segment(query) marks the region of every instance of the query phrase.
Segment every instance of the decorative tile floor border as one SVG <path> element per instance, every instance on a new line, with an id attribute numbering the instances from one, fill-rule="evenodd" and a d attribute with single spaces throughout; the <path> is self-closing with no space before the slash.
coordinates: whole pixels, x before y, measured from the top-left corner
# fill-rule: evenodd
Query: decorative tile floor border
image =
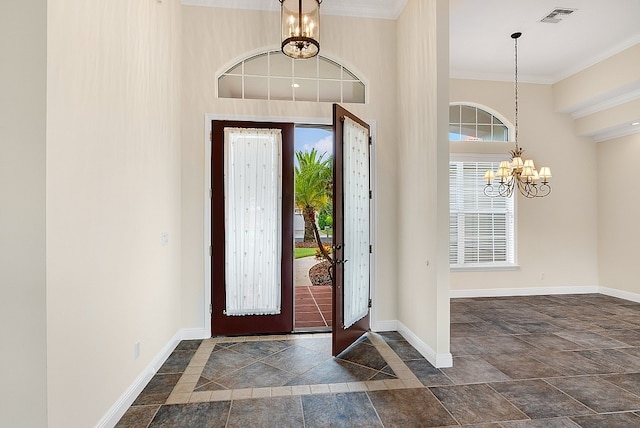
<path id="1" fill-rule="evenodd" d="M 320 394 L 387 390 L 413 388 L 425 388 L 422 383 L 385 341 L 380 335 L 369 331 L 366 336 L 395 373 L 397 379 L 340 383 L 269 387 L 208 391 L 194 391 L 205 366 L 216 344 L 234 342 L 300 340 L 318 338 L 330 338 L 332 334 L 306 334 L 214 338 L 204 339 L 168 398 L 164 404 L 177 404 L 237 400 L 255 398 Z"/>

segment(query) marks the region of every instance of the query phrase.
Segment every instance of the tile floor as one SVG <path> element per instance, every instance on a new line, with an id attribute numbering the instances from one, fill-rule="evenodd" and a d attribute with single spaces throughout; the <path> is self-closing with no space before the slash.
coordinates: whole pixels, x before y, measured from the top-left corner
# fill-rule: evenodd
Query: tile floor
<path id="1" fill-rule="evenodd" d="M 369 334 L 337 358 L 330 357 L 330 336 L 326 334 L 212 339 L 182 342 L 118 423 L 118 427 L 411 427 L 466 426 L 480 428 L 501 428 L 640 427 L 640 304 L 596 294 L 582 295 L 457 299 L 451 301 L 451 348 L 455 366 L 447 369 L 436 369 L 396 332 Z"/>
<path id="2" fill-rule="evenodd" d="M 295 305 L 294 303 L 295 320 L 294 327 L 296 331 L 303 330 L 307 331 L 320 330 L 326 330 L 332 326 L 332 288 L 329 286 L 296 286 L 294 290 L 295 294 Z"/>

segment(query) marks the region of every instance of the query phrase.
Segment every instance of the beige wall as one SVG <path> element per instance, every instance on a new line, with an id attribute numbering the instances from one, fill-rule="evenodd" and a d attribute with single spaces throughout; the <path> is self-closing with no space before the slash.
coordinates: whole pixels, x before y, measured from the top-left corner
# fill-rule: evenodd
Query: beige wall
<path id="1" fill-rule="evenodd" d="M 627 49 L 553 85 L 554 89 L 554 102 L 553 107 L 558 111 L 571 112 L 594 103 L 606 101 L 610 97 L 623 95 L 631 90 L 640 88 L 640 43 Z"/>
<path id="2" fill-rule="evenodd" d="M 20 427 L 46 427 L 46 355 L 45 246 L 45 213 L 46 53 L 46 20 L 47 2 L 43 0 L 26 0 L 18 2 L 1 2 L 0 7 L 0 50 L 2 57 L 0 68 L 0 221 L 0 342 L 2 346 L 0 353 L 0 425 Z"/>
<path id="3" fill-rule="evenodd" d="M 219 118 L 246 118 L 250 120 L 265 119 L 287 121 L 303 118 L 320 123 L 330 123 L 331 103 L 216 99 L 216 74 L 251 54 L 279 48 L 279 13 L 268 12 L 184 6 L 183 11 L 183 29 L 182 168 L 182 326 L 190 328 L 202 328 L 206 325 L 205 310 L 204 247 L 209 240 L 204 231 L 205 176 L 205 114 L 212 114 Z M 374 320 L 391 320 L 396 318 L 396 238 L 395 234 L 396 214 L 396 158 L 397 140 L 395 136 L 396 81 L 395 54 L 396 42 L 395 21 L 323 16 L 321 28 L 321 54 L 340 62 L 365 80 L 369 88 L 367 104 L 345 104 L 346 108 L 366 120 L 374 121 L 377 132 L 375 142 L 375 176 L 376 244 Z M 248 27 L 253 31 L 237 31 Z"/>
<path id="4" fill-rule="evenodd" d="M 495 289 L 510 290 L 522 288 L 598 286 L 598 274 L 597 209 L 598 205 L 596 176 L 592 173 L 596 168 L 596 144 L 589 138 L 575 136 L 573 119 L 567 114 L 553 112 L 552 86 L 521 83 L 519 101 L 520 144 L 525 150 L 525 155 L 534 159 L 539 166 L 548 165 L 553 169 L 552 192 L 547 198 L 531 200 L 521 197 L 517 198 L 517 257 L 520 268 L 514 271 L 494 272 L 456 272 L 451 275 L 451 290 Z M 513 119 L 513 84 L 509 82 L 495 82 L 452 79 L 449 98 L 453 102 L 465 101 L 483 104 L 508 118 Z M 512 145 L 508 143 L 501 152 L 507 157 Z M 451 143 L 452 151 L 459 151 L 455 143 Z"/>
<path id="5" fill-rule="evenodd" d="M 180 329 L 205 327 L 204 243 L 205 115 L 291 120 L 306 117 L 326 124 L 331 114 L 331 104 L 216 99 L 214 74 L 249 54 L 278 47 L 278 13 L 179 6 L 179 0 L 141 2 L 80 0 L 28 1 L 0 6 L 0 46 L 9 67 L 0 67 L 4 95 L 0 100 L 0 197 L 1 341 L 15 345 L 11 353 L 0 353 L 3 382 L 11 386 L 0 393 L 0 421 L 18 426 L 94 426 Z M 399 320 L 440 359 L 449 355 L 449 282 L 453 291 L 526 288 L 602 286 L 637 294 L 634 238 L 638 238 L 633 222 L 640 210 L 636 200 L 619 191 L 619 182 L 630 182 L 640 143 L 638 135 L 595 145 L 591 139 L 576 137 L 572 117 L 554 112 L 552 86 L 521 84 L 520 141 L 529 156 L 554 168 L 553 194 L 542 201 L 518 200 L 518 271 L 448 274 L 448 101 L 465 101 L 483 104 L 510 118 L 513 110 L 512 83 L 448 79 L 448 7 L 438 0 L 410 0 L 399 21 L 325 16 L 322 25 L 322 54 L 346 65 L 368 82 L 368 104 L 345 106 L 375 125 L 375 321 Z M 141 341 L 141 356 L 134 360 L 134 342 Z M 169 245 L 161 246 L 161 232 L 169 233 Z M 404 40 L 416 40 L 416 49 L 409 51 Z M 254 30 L 238 34 L 237 28 L 248 26 Z M 597 177 L 583 173 L 597 169 Z"/>
<path id="6" fill-rule="evenodd" d="M 592 137 L 597 141 L 605 141 L 624 136 L 634 132 L 630 128 L 630 124 L 640 119 L 640 43 L 637 44 L 553 85 L 554 105 L 557 111 L 569 113 L 575 117 L 575 135 Z"/>
<path id="7" fill-rule="evenodd" d="M 598 183 L 597 188 L 599 197 L 598 212 L 599 244 L 599 282 L 601 286 L 633 294 L 635 301 L 640 294 L 640 263 L 638 263 L 638 243 L 640 239 L 640 229 L 637 222 L 640 217 L 640 202 L 637 189 L 633 184 L 637 177 L 637 164 L 640 157 L 640 133 L 630 136 L 597 144 L 598 164 L 597 177 Z"/>
<path id="8" fill-rule="evenodd" d="M 410 0 L 398 21 L 398 141 L 398 251 L 397 255 L 398 273 L 398 320 L 428 346 L 431 360 L 438 357 L 446 359 L 449 352 L 449 316 L 448 293 L 449 289 L 448 234 L 448 128 L 448 5 L 438 1 Z M 411 49 L 407 49 L 407 41 L 411 41 Z"/>
<path id="9" fill-rule="evenodd" d="M 56 0 L 48 2 L 47 181 L 47 311 L 49 427 L 88 427 L 96 424 L 180 329 L 180 90 L 181 8 L 178 0 L 150 1 L 143 2 L 124 0 Z M 134 360 L 134 344 L 141 341 L 141 356 Z M 169 233 L 169 245 L 161 246 L 162 232 Z"/>

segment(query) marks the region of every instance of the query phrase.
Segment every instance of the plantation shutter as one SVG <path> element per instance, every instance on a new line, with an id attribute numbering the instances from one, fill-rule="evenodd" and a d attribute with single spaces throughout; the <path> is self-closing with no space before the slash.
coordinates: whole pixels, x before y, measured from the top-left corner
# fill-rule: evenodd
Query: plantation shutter
<path id="1" fill-rule="evenodd" d="M 478 266 L 498 266 L 511 265 L 515 263 L 514 216 L 514 198 L 490 197 L 485 196 L 483 192 L 485 170 L 490 169 L 496 170 L 498 162 L 483 162 L 451 161 L 449 170 L 450 186 L 450 263 L 451 267 Z"/>

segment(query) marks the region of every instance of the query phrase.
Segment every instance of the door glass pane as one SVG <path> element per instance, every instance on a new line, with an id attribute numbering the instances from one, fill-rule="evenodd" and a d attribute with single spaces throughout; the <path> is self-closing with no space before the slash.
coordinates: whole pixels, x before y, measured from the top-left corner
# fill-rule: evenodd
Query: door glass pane
<path id="1" fill-rule="evenodd" d="M 346 329 L 368 314 L 369 281 L 369 190 L 368 131 L 356 122 L 347 117 L 344 122 L 343 154 L 344 168 L 344 257 L 346 261 L 344 265 L 344 308 L 343 321 Z"/>
<path id="2" fill-rule="evenodd" d="M 226 315 L 274 315 L 281 313 L 282 197 L 282 173 L 281 130 L 225 128 L 224 147 L 225 238 L 225 271 Z"/>

